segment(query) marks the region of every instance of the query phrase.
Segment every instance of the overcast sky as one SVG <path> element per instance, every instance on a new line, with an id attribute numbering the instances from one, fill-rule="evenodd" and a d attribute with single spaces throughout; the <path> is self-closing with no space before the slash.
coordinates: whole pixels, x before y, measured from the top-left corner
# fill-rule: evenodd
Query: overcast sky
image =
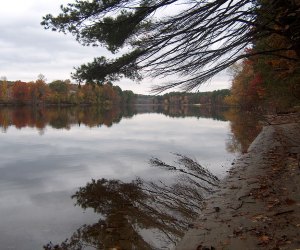
<path id="1" fill-rule="evenodd" d="M 40 23 L 44 15 L 50 13 L 52 14 L 59 13 L 59 5 L 68 3 L 70 1 L 56 0 L 1 0 L 0 9 L 0 76 L 4 76 L 11 81 L 17 80 L 28 81 L 36 80 L 39 73 L 46 76 L 48 82 L 58 79 L 70 79 L 70 73 L 74 72 L 73 68 L 87 62 L 91 61 L 94 57 L 111 55 L 103 48 L 83 47 L 75 41 L 74 37 L 55 32 L 44 30 Z M 152 85 L 164 82 L 164 79 L 144 79 L 139 85 L 126 79 L 120 81 L 113 84 L 119 85 L 123 90 L 128 89 L 132 90 L 137 93 L 148 94 Z M 199 91 L 205 91 L 217 89 L 228 88 L 229 84 L 228 76 L 221 74 L 208 83 L 200 87 Z"/>

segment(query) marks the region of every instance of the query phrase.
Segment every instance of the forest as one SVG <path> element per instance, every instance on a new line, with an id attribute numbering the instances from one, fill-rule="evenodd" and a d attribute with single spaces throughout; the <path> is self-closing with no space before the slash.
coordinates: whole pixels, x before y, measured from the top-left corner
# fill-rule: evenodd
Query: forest
<path id="1" fill-rule="evenodd" d="M 0 104 L 13 105 L 88 105 L 99 105 L 106 108 L 117 104 L 131 104 L 134 100 L 134 93 L 131 91 L 122 91 L 120 87 L 114 86 L 110 83 L 93 85 L 89 84 L 82 85 L 78 84 L 72 84 L 70 80 L 56 80 L 47 84 L 43 76 L 39 76 L 36 81 L 29 82 L 17 81 L 13 82 L 2 79 L 0 83 Z"/>
<path id="2" fill-rule="evenodd" d="M 300 103 L 300 85 L 299 62 L 295 60 L 291 60 L 290 57 L 295 57 L 296 55 L 294 51 L 289 51 L 287 52 L 282 52 L 282 57 L 274 57 L 258 56 L 242 60 L 231 67 L 230 69 L 232 76 L 232 84 L 230 92 L 230 95 L 226 96 L 224 102 L 231 106 L 238 106 L 245 110 L 252 110 L 271 111 L 275 113 L 287 111 L 296 111 Z M 258 41 L 257 46 L 275 46 L 286 41 L 280 37 L 274 35 L 266 41 Z M 255 47 L 251 50 L 255 52 Z"/>
<path id="3" fill-rule="evenodd" d="M 43 77 L 39 76 L 37 80 L 32 82 L 14 81 L 7 81 L 4 77 L 0 82 L 0 104 L 5 105 L 29 105 L 33 106 L 44 105 L 95 105 L 107 108 L 113 105 L 121 105 L 144 104 L 167 106 L 198 105 L 227 106 L 232 104 L 224 101 L 230 94 L 229 89 L 217 90 L 210 92 L 198 92 L 194 93 L 176 92 L 172 92 L 161 95 L 139 95 L 129 90 L 123 90 L 118 86 L 113 86 L 113 84 L 109 82 L 104 84 L 83 84 L 83 85 L 71 83 L 71 80 L 57 80 L 47 83 Z"/>

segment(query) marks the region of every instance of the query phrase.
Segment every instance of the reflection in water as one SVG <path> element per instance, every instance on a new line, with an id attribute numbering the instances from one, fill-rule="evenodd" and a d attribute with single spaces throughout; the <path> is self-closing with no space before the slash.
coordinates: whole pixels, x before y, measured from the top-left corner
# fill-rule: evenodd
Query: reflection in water
<path id="1" fill-rule="evenodd" d="M 39 241 L 27 240 L 25 246 L 17 249 L 37 249 L 37 244 L 42 245 L 53 239 L 60 242 L 65 237 L 65 233 L 85 223 L 65 242 L 60 244 L 57 249 L 80 249 L 85 248 L 108 249 L 112 247 L 124 249 L 137 249 L 170 248 L 181 236 L 197 215 L 201 207 L 203 197 L 219 183 L 216 178 L 193 161 L 177 154 L 177 164 L 173 166 L 152 157 L 150 165 L 173 172 L 176 176 L 176 180 L 168 177 L 168 181 L 154 182 L 147 181 L 163 175 L 164 171 L 159 170 L 154 174 L 153 168 L 146 171 L 142 163 L 152 155 L 158 155 L 161 159 L 168 151 L 182 152 L 200 157 L 202 162 L 208 159 L 211 171 L 216 166 L 214 173 L 220 174 L 221 158 L 226 154 L 223 150 L 228 124 L 207 119 L 175 119 L 154 115 L 145 115 L 138 119 L 125 120 L 117 126 L 113 126 L 109 129 L 90 129 L 86 127 L 109 126 L 119 122 L 124 117 L 131 117 L 138 113 L 161 113 L 170 117 L 209 117 L 220 120 L 230 120 L 232 135 L 227 143 L 227 149 L 232 152 L 240 151 L 245 152 L 249 144 L 259 130 L 257 119 L 250 114 L 236 113 L 232 111 L 215 110 L 208 107 L 175 107 L 143 106 L 126 108 L 114 107 L 108 111 L 95 107 L 57 107 L 39 108 L 21 107 L 16 108 L 8 107 L 0 108 L 0 125 L 5 134 L 1 134 L 1 174 L 4 191 L 9 190 L 9 200 L 18 200 L 16 205 L 3 202 L 0 208 L 2 231 L 2 238 L 13 245 L 25 239 L 23 227 L 31 228 L 31 236 L 42 235 Z M 94 221 L 93 215 L 87 219 L 71 209 L 66 198 L 78 188 L 78 181 L 83 185 L 92 178 L 99 179 L 90 182 L 80 189 L 73 197 L 77 205 L 89 211 L 95 209 L 98 222 Z M 32 203 L 32 196 L 47 197 L 49 190 L 62 191 L 66 194 L 57 202 L 52 200 L 43 207 L 42 216 L 38 217 L 40 203 Z M 58 129 L 71 129 L 76 133 L 67 133 L 63 131 L 46 130 L 49 126 Z M 45 224 L 47 230 L 55 228 L 61 237 L 55 236 L 53 231 L 42 231 Z M 9 130 L 9 126 L 18 128 L 31 127 L 35 129 L 19 130 Z M 24 207 L 29 211 L 24 223 L 22 218 Z M 124 180 L 132 179 L 133 174 L 143 177 L 130 182 Z M 54 210 L 52 206 L 63 208 L 63 214 Z M 35 134 L 37 128 L 41 133 L 48 132 L 42 137 Z M 50 243 L 44 249 L 55 249 Z M 49 197 L 56 197 L 55 192 L 50 192 Z M 52 225 L 53 217 L 60 221 Z M 14 224 L 11 228 L 7 229 L 8 224 Z M 19 201 L 19 197 L 24 198 L 23 203 Z M 11 212 L 15 209 L 17 217 Z M 105 166 L 98 166 L 100 161 Z M 74 222 L 74 227 L 68 227 Z M 37 227 L 39 223 L 44 225 Z M 5 218 L 7 223 L 2 222 Z"/>
<path id="2" fill-rule="evenodd" d="M 181 155 L 177 155 L 177 166 L 172 166 L 156 158 L 150 159 L 150 165 L 179 173 L 176 183 L 153 182 L 137 179 L 128 183 L 117 180 L 109 180 L 105 179 L 93 180 L 82 187 L 71 197 L 76 200 L 76 204 L 84 209 L 92 208 L 100 217 L 99 221 L 91 225 L 83 225 L 68 239 L 59 245 L 54 245 L 50 243 L 44 246 L 45 250 L 60 249 L 153 249 L 171 248 L 183 235 L 185 231 L 197 216 L 201 208 L 204 196 L 212 192 L 218 186 L 219 180 L 206 169 L 193 160 Z"/>
<path id="3" fill-rule="evenodd" d="M 223 113 L 225 118 L 230 121 L 231 134 L 226 144 L 226 148 L 228 152 L 232 153 L 236 152 L 241 153 L 246 153 L 250 145 L 260 132 L 262 128 L 262 122 L 258 122 L 264 119 L 261 114 L 250 112 L 244 112 L 234 109 L 230 109 Z"/>
<path id="4" fill-rule="evenodd" d="M 40 130 L 42 130 L 48 125 L 54 128 L 59 129 L 65 128 L 66 129 L 70 129 L 70 125 L 75 124 L 81 125 L 82 124 L 91 127 L 104 125 L 109 127 L 114 123 L 118 123 L 121 119 L 122 116 L 126 117 L 134 115 L 128 107 L 124 113 L 117 105 L 108 110 L 101 109 L 101 108 L 96 106 L 82 107 L 54 107 L 40 108 L 24 107 L 26 106 L 14 108 L 10 107 L 0 108 L 0 125 L 4 132 L 12 125 L 19 129 L 26 127 L 35 127 Z"/>
<path id="5" fill-rule="evenodd" d="M 181 105 L 169 106 L 163 106 L 155 105 L 151 106 L 147 105 L 136 105 L 135 109 L 137 113 L 147 113 L 145 112 L 152 113 L 160 113 L 170 117 L 188 117 L 209 118 L 215 120 L 226 121 L 226 120 L 223 114 L 227 109 L 228 108 L 220 107 L 216 107 L 208 105 L 206 106 Z"/>
<path id="6" fill-rule="evenodd" d="M 1 133 L 1 150 L 0 173 L 1 182 L 0 231 L 0 241 L 5 249 L 40 249 L 51 240 L 62 248 L 64 239 L 71 237 L 65 243 L 65 249 L 79 249 L 91 245 L 95 248 L 118 246 L 129 249 L 134 245 L 136 249 L 155 248 L 160 249 L 164 246 L 171 248 L 201 209 L 202 198 L 219 182 L 213 179 L 190 161 L 189 165 L 184 164 L 189 159 L 176 156 L 177 164 L 172 164 L 173 159 L 168 152 L 177 152 L 197 158 L 216 175 L 222 177 L 234 157 L 225 151 L 225 141 L 227 137 L 229 122 L 214 121 L 208 118 L 210 114 L 217 113 L 212 119 L 224 119 L 223 114 L 206 107 L 170 107 L 164 111 L 164 107 L 139 105 L 128 110 L 116 107 L 110 110 L 102 110 L 96 107 L 37 107 L 33 109 L 26 107 L 13 108 L 9 107 L 0 108 L 0 124 L 7 133 Z M 150 162 L 152 167 L 144 163 L 154 155 L 159 159 L 152 158 Z M 133 116 L 116 124 L 121 118 Z M 39 137 L 37 130 L 44 134 Z M 97 199 L 92 199 L 91 191 Z M 72 206 L 73 202 L 78 203 L 76 207 Z M 148 113 L 141 115 L 134 115 L 137 113 Z M 87 208 L 84 213 L 81 208 Z M 211 182 L 204 182 L 201 178 Z M 71 194 L 75 194 L 72 201 Z M 160 114 L 154 114 L 157 110 Z"/>
<path id="7" fill-rule="evenodd" d="M 218 120 L 225 120 L 222 109 L 213 109 L 209 107 L 181 106 L 168 107 L 140 105 L 141 106 L 125 106 L 127 107 L 114 106 L 107 110 L 98 106 L 64 107 L 30 107 L 26 106 L 20 107 L 0 107 L 0 126 L 4 132 L 12 125 L 19 129 L 26 127 L 35 127 L 43 134 L 45 126 L 50 126 L 57 129 L 70 129 L 72 124 L 85 125 L 91 127 L 100 126 L 104 125 L 108 127 L 112 126 L 115 123 L 119 123 L 122 118 L 129 118 L 136 114 L 145 113 L 161 113 L 171 117 L 185 117 L 189 116 L 194 117 L 199 117 L 212 118 Z"/>
<path id="8" fill-rule="evenodd" d="M 259 122 L 263 117 L 256 113 L 244 112 L 234 109 L 229 109 L 207 106 L 158 106 L 138 105 L 136 106 L 129 106 L 125 107 L 115 106 L 108 110 L 102 109 L 98 106 L 68 107 L 14 107 L 4 107 L 0 108 L 0 126 L 4 132 L 12 125 L 19 129 L 26 127 L 36 127 L 42 135 L 46 126 L 50 126 L 56 129 L 70 129 L 73 124 L 80 126 L 82 124 L 89 127 L 97 127 L 104 125 L 108 127 L 120 122 L 122 118 L 128 118 L 132 117 L 136 114 L 147 113 L 160 113 L 170 117 L 197 117 L 212 118 L 216 120 L 226 121 L 230 121 L 231 133 L 227 142 L 227 151 L 231 153 L 245 153 L 252 142 L 261 130 L 262 126 Z"/>

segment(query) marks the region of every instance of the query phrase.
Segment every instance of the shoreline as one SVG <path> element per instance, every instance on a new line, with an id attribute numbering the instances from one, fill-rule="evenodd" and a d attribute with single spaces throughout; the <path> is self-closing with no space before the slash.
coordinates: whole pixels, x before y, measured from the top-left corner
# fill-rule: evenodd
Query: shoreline
<path id="1" fill-rule="evenodd" d="M 205 207 L 200 216 L 177 245 L 175 250 L 199 250 L 228 249 L 232 250 L 277 249 L 295 249 L 300 248 L 300 165 L 300 113 L 268 117 L 268 125 L 263 127 L 263 129 L 250 146 L 247 153 L 241 156 L 230 170 L 228 176 L 222 181 L 219 189 L 210 197 L 205 200 Z"/>

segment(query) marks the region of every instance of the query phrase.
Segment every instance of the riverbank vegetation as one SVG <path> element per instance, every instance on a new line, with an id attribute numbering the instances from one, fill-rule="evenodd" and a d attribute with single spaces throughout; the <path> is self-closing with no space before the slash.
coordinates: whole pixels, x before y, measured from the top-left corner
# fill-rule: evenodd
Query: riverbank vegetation
<path id="1" fill-rule="evenodd" d="M 224 98 L 231 94 L 229 89 L 217 90 L 210 92 L 200 92 L 194 93 L 172 92 L 162 95 L 138 95 L 129 90 L 122 91 L 120 87 L 114 86 L 110 83 L 102 84 L 86 84 L 84 85 L 74 84 L 69 80 L 56 80 L 47 84 L 43 77 L 39 76 L 38 80 L 30 82 L 16 81 L 7 81 L 4 77 L 0 82 L 0 104 L 5 105 L 29 105 L 33 106 L 42 105 L 95 105 L 107 108 L 113 105 L 120 105 L 145 104 L 167 106 L 202 105 L 223 106 L 227 105 Z"/>
<path id="2" fill-rule="evenodd" d="M 299 42 L 295 45 L 295 41 L 299 38 L 300 25 L 299 20 L 299 12 L 300 8 L 299 1 L 257 1 L 261 6 L 256 10 L 257 16 L 255 22 L 259 25 L 269 21 L 268 27 L 274 31 L 268 34 L 263 34 L 254 38 L 251 45 L 244 49 L 244 54 L 252 54 L 253 56 L 244 58 L 231 66 L 232 80 L 231 95 L 225 98 L 225 102 L 230 105 L 235 105 L 247 110 L 256 109 L 270 110 L 276 112 L 288 111 L 293 107 L 300 104 L 300 72 L 299 55 L 300 57 Z"/>
<path id="3" fill-rule="evenodd" d="M 122 91 L 120 87 L 114 86 L 109 82 L 104 84 L 86 84 L 84 85 L 72 84 L 70 80 L 56 80 L 47 84 L 44 77 L 41 74 L 36 81 L 29 82 L 17 81 L 7 81 L 4 77 L 0 82 L 0 104 L 9 105 L 84 105 L 90 105 L 95 104 L 105 108 L 117 104 L 130 104 L 134 102 L 135 94 L 131 91 Z"/>
<path id="4" fill-rule="evenodd" d="M 225 104 L 238 106 L 244 109 L 263 109 L 272 110 L 276 112 L 282 112 L 300 104 L 300 72 L 299 63 L 296 59 L 296 55 L 295 51 L 285 51 L 278 57 L 271 57 L 260 55 L 246 59 L 236 64 L 231 67 L 232 76 L 232 85 L 230 95 L 224 98 Z M 281 44 L 287 42 L 279 36 L 273 36 L 266 41 L 258 41 L 252 50 L 254 54 L 257 47 L 274 47 L 278 44 Z"/>
<path id="5" fill-rule="evenodd" d="M 188 93 L 184 92 L 171 92 L 157 97 L 157 101 L 162 104 L 169 105 L 203 105 L 222 106 L 226 105 L 224 101 L 225 97 L 231 94 L 229 89 L 223 89 L 221 90 L 217 90 L 205 92 Z"/>

